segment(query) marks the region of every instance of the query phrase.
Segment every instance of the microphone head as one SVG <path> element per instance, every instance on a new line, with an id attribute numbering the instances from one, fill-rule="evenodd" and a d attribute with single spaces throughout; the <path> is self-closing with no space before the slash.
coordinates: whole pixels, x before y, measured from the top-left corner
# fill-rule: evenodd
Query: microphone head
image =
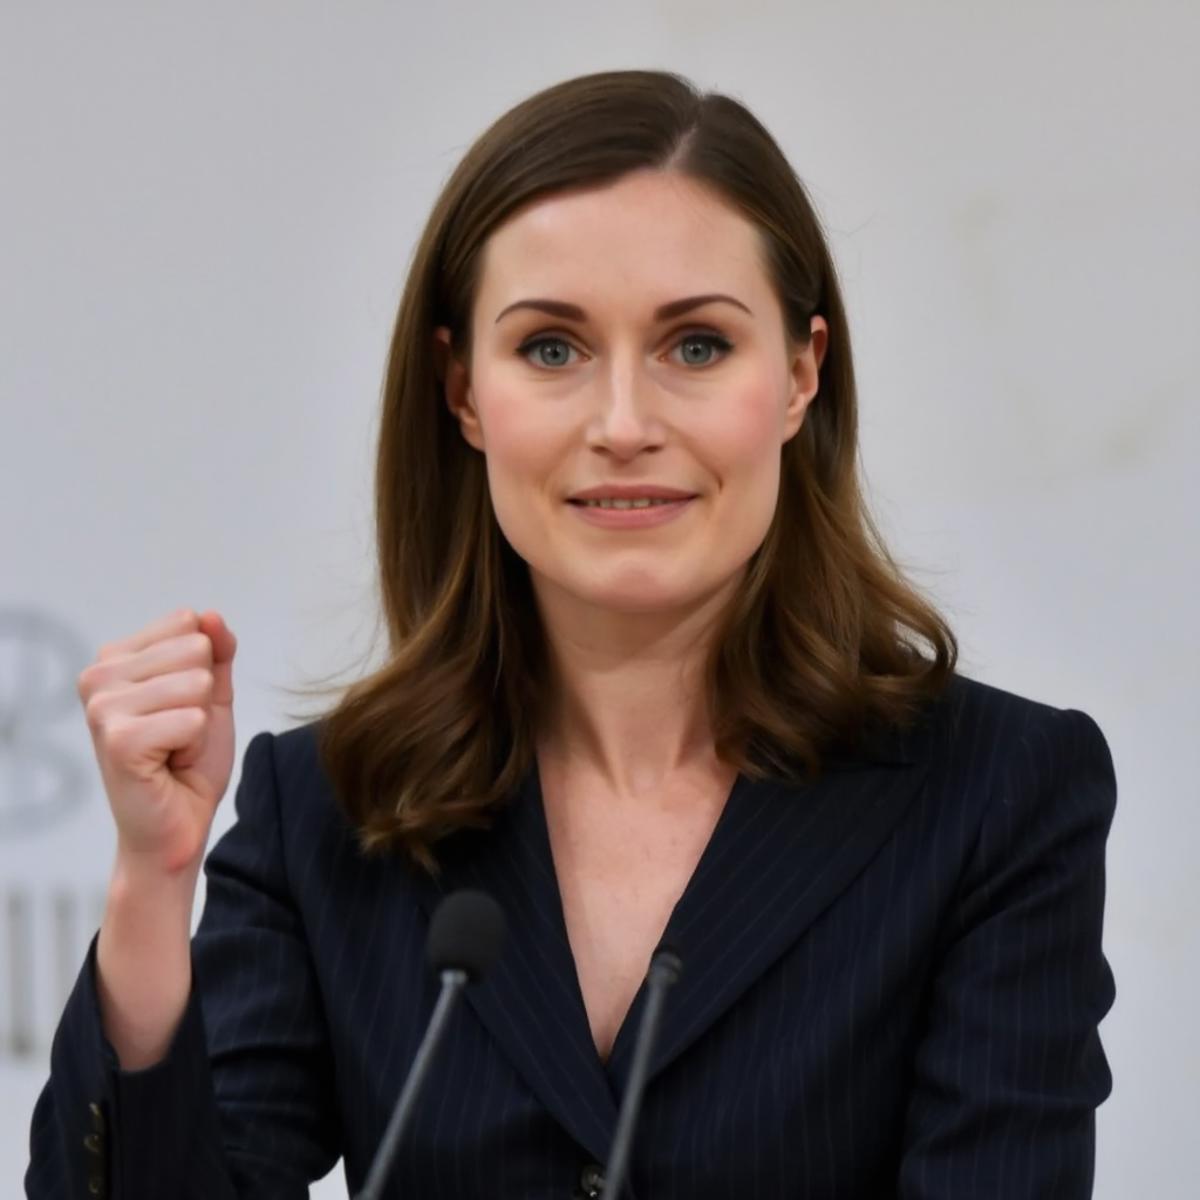
<path id="1" fill-rule="evenodd" d="M 471 981 L 477 980 L 493 967 L 501 952 L 506 934 L 505 916 L 497 902 L 485 892 L 474 890 L 459 890 L 448 895 L 440 901 L 432 916 L 427 943 L 428 958 L 435 970 L 458 969 L 466 972 Z"/>
<path id="2" fill-rule="evenodd" d="M 664 939 L 659 944 L 652 956 L 650 970 L 667 983 L 672 984 L 677 982 L 682 972 L 682 958 L 676 945 Z"/>

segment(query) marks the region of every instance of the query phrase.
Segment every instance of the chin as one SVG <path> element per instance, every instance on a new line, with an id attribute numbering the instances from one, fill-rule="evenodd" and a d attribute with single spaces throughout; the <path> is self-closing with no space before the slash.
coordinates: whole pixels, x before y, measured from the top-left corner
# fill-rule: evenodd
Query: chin
<path id="1" fill-rule="evenodd" d="M 531 580 L 535 589 L 550 598 L 558 597 L 572 604 L 623 611 L 656 611 L 675 607 L 687 602 L 687 596 L 681 593 L 677 579 L 670 581 L 639 571 L 626 573 L 624 578 L 619 578 L 620 571 L 605 574 L 598 563 L 583 563 L 578 570 L 549 569 L 530 563 Z"/>
<path id="2" fill-rule="evenodd" d="M 590 586 L 581 586 L 568 589 L 578 602 L 616 613 L 639 614 L 664 613 L 686 608 L 701 598 L 693 589 L 682 590 L 677 579 L 673 581 L 648 579 L 643 576 L 635 582 L 601 584 Z"/>

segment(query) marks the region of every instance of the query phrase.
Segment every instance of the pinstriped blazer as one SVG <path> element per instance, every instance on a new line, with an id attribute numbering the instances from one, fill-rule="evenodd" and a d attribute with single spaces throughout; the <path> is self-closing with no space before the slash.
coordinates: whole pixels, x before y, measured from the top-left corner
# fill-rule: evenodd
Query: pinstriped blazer
<path id="1" fill-rule="evenodd" d="M 1087 713 L 1049 706 L 960 676 L 914 728 L 881 736 L 859 754 L 831 760 L 815 782 L 755 782 L 741 775 L 665 931 L 684 957 L 684 976 L 669 994 L 632 1157 L 630 1189 L 640 1200 L 806 1197 L 812 1200 L 1091 1197 L 1096 1107 L 1111 1093 L 1111 1074 L 1096 1028 L 1115 1000 L 1114 978 L 1102 949 L 1106 841 L 1117 795 L 1107 740 Z M 93 941 L 53 1041 L 50 1076 L 33 1113 L 27 1197 L 296 1198 L 342 1159 L 350 1193 L 359 1190 L 437 996 L 423 955 L 428 918 L 441 893 L 464 885 L 489 890 L 507 911 L 511 933 L 499 966 L 460 1003 L 394 1170 L 391 1195 L 428 1198 L 585 1196 L 609 1150 L 645 993 L 638 993 L 606 1063 L 596 1056 L 567 938 L 535 765 L 492 829 L 454 838 L 436 884 L 398 861 L 362 859 L 319 766 L 313 725 L 251 738 L 235 795 L 236 822 L 208 853 L 206 906 L 193 943 L 193 993 L 165 1060 L 143 1071 L 121 1072 L 98 1022 Z"/>

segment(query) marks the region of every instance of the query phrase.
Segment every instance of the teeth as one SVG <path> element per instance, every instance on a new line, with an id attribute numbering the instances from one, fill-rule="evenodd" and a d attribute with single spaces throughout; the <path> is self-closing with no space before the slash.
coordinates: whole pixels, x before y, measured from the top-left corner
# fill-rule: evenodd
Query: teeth
<path id="1" fill-rule="evenodd" d="M 654 505 L 659 505 L 680 502 L 677 500 L 640 498 L 636 499 L 604 499 L 596 500 L 588 499 L 580 502 L 587 506 L 614 509 L 645 508 Z"/>

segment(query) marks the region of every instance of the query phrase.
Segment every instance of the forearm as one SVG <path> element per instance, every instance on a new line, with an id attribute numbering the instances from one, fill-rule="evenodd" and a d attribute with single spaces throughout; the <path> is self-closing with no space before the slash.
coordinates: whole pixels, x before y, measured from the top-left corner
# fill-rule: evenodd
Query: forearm
<path id="1" fill-rule="evenodd" d="M 190 952 L 190 927 L 199 863 L 173 875 L 141 867 L 119 855 L 112 875 L 97 944 L 96 981 L 103 1028 L 123 1070 L 137 1070 L 154 1064 L 164 1057 L 185 1010 L 192 983 Z"/>

